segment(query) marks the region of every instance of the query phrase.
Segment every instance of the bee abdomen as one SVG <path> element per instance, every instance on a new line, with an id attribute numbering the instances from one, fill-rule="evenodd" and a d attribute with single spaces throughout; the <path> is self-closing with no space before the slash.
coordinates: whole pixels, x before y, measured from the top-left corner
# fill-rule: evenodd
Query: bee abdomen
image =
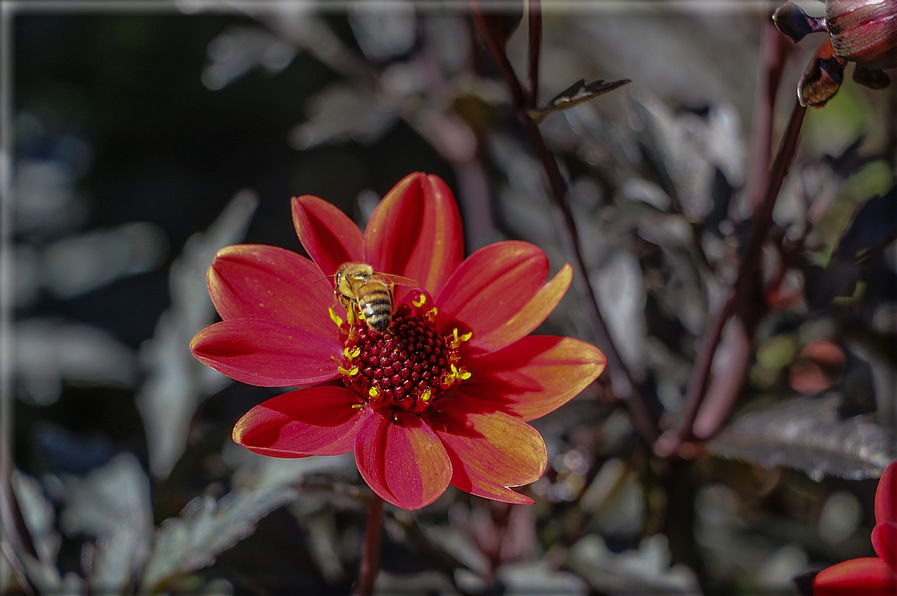
<path id="1" fill-rule="evenodd" d="M 360 302 L 361 310 L 367 324 L 375 330 L 382 333 L 388 328 L 391 321 L 392 309 L 393 304 L 392 297 L 388 290 L 377 290 L 367 293 Z"/>

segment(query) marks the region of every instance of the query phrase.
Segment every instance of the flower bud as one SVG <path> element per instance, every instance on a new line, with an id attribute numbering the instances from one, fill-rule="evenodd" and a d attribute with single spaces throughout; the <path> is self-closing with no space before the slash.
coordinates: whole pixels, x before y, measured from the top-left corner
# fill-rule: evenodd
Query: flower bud
<path id="1" fill-rule="evenodd" d="M 826 0 L 826 14 L 824 18 L 808 16 L 801 8 L 790 2 L 779 7 L 773 16 L 776 28 L 796 42 L 811 33 L 826 31 L 829 37 L 811 61 L 798 86 L 798 95 L 801 105 L 821 107 L 837 93 L 843 79 L 843 71 L 848 62 L 855 62 L 853 80 L 871 89 L 884 89 L 890 84 L 890 78 L 883 70 L 897 66 L 897 0 Z"/>
<path id="2" fill-rule="evenodd" d="M 826 0 L 826 24 L 836 55 L 867 69 L 880 70 L 897 66 L 897 0 Z"/>

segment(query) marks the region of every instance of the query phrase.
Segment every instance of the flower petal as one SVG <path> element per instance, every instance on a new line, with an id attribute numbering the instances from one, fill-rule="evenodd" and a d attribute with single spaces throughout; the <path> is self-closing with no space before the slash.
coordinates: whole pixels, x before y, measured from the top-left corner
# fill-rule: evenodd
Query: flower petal
<path id="1" fill-rule="evenodd" d="M 472 375 L 454 391 L 458 398 L 509 414 L 527 421 L 541 417 L 559 407 L 577 395 L 601 373 L 606 363 L 603 353 L 594 346 L 572 338 L 544 336 L 528 336 L 501 350 L 481 357 L 463 360 L 464 367 Z"/>
<path id="2" fill-rule="evenodd" d="M 451 479 L 452 467 L 444 448 L 435 433 L 423 423 L 418 416 L 402 411 L 381 410 L 371 413 L 358 435 L 355 448 L 356 463 L 362 476 L 371 489 L 385 500 L 404 509 L 418 509 L 431 503 L 443 494 Z"/>
<path id="3" fill-rule="evenodd" d="M 541 435 L 529 425 L 504 413 L 493 411 L 451 398 L 444 398 L 435 402 L 422 416 L 443 443 L 452 463 L 453 473 L 451 483 L 458 488 L 475 495 L 503 502 L 532 504 L 530 499 L 508 488 L 532 483 L 543 475 L 547 462 L 547 451 Z"/>
<path id="4" fill-rule="evenodd" d="M 230 319 L 212 325 L 199 332 L 191 341 L 190 348 L 196 358 L 208 366 L 234 379 L 251 385 L 273 387 L 308 385 L 330 380 L 340 376 L 333 357 L 341 357 L 343 347 L 302 329 L 260 319 Z"/>
<path id="5" fill-rule="evenodd" d="M 833 596 L 838 595 L 861 596 L 893 596 L 897 591 L 897 574 L 881 559 L 869 557 L 849 560 L 823 570 L 815 578 L 813 582 L 814 596 Z"/>
<path id="6" fill-rule="evenodd" d="M 875 551 L 881 559 L 888 563 L 893 569 L 897 570 L 897 523 L 886 522 L 876 525 L 872 532 L 871 539 Z"/>
<path id="7" fill-rule="evenodd" d="M 292 209 L 294 226 L 304 249 L 325 275 L 332 275 L 345 262 L 362 260 L 364 253 L 364 237 L 356 224 L 337 207 L 317 197 L 309 195 L 292 198 Z"/>
<path id="8" fill-rule="evenodd" d="M 354 447 L 357 433 L 368 413 L 360 406 L 364 402 L 358 395 L 344 388 L 331 386 L 320 386 L 288 392 L 277 396 L 254 407 L 238 421 L 233 430 L 233 441 L 259 454 L 276 457 L 301 457 L 313 455 L 338 455 L 351 451 Z"/>
<path id="9" fill-rule="evenodd" d="M 227 247 L 219 251 L 208 273 L 209 292 L 217 310 L 223 319 L 256 318 L 269 320 L 304 329 L 313 334 L 338 343 L 338 328 L 330 319 L 328 309 L 337 307 L 332 285 L 322 281 L 322 272 L 313 262 L 295 253 L 277 247 L 257 245 L 240 245 Z"/>
<path id="10" fill-rule="evenodd" d="M 892 523 L 897 523 L 897 462 L 891 462 L 886 468 L 879 481 L 876 493 L 874 510 L 877 524 L 889 522 Z"/>
<path id="11" fill-rule="evenodd" d="M 459 213 L 452 193 L 441 179 L 433 175 L 414 173 L 401 180 L 382 200 L 374 212 L 366 228 L 365 260 L 379 271 L 407 277 L 415 280 L 430 293 L 436 295 L 463 259 L 463 235 Z"/>
<path id="12" fill-rule="evenodd" d="M 548 261 L 542 249 L 528 243 L 516 241 L 508 241 L 490 245 L 476 252 L 463 262 L 436 299 L 438 310 L 436 327 L 450 333 L 457 326 L 461 332 L 473 331 L 471 341 L 464 344 L 461 352 L 470 355 L 492 352 L 502 348 L 525 336 L 542 323 L 564 295 L 571 281 L 571 268 L 567 264 L 548 285 L 544 285 L 548 271 Z"/>

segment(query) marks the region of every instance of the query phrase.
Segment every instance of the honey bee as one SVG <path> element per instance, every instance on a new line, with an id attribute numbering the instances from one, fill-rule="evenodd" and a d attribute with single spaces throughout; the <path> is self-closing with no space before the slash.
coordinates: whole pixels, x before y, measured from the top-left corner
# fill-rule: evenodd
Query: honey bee
<path id="1" fill-rule="evenodd" d="M 393 285 L 412 286 L 418 285 L 415 281 L 404 277 L 377 272 L 368 263 L 348 262 L 341 265 L 334 276 L 336 289 L 335 294 L 348 313 L 350 324 L 354 323 L 354 318 L 358 313 L 370 328 L 382 334 L 388 329 L 395 309 Z"/>

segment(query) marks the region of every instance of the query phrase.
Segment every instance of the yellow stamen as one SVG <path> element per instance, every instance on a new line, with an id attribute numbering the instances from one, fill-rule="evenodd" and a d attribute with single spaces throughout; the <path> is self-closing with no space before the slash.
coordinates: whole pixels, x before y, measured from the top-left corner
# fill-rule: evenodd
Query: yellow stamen
<path id="1" fill-rule="evenodd" d="M 381 393 L 378 387 L 374 386 L 370 387 L 368 392 L 369 396 L 373 399 L 377 399 L 380 395 Z"/>
<path id="2" fill-rule="evenodd" d="M 437 308 L 433 307 L 424 313 L 424 317 L 427 322 L 431 324 L 435 321 L 437 314 Z"/>
<path id="3" fill-rule="evenodd" d="M 333 322 L 340 328 L 342 328 L 343 322 L 342 318 L 337 315 L 332 308 L 329 308 L 330 317 Z"/>
<path id="4" fill-rule="evenodd" d="M 429 401 L 432 397 L 432 393 L 430 389 L 431 388 L 427 388 L 419 396 L 421 400 L 425 403 Z"/>
<path id="5" fill-rule="evenodd" d="M 412 301 L 413 305 L 418 308 L 421 308 L 426 301 L 426 295 L 422 293 L 418 295 L 420 296 L 417 300 Z"/>
<path id="6" fill-rule="evenodd" d="M 343 366 L 339 366 L 338 371 L 342 374 L 348 376 L 356 376 L 359 372 L 359 367 L 355 366 L 347 370 Z"/>
<path id="7" fill-rule="evenodd" d="M 353 404 L 351 407 L 354 409 L 360 409 L 364 407 L 364 404 Z"/>
<path id="8" fill-rule="evenodd" d="M 459 335 L 458 329 L 454 327 L 453 332 L 453 337 L 448 341 L 450 349 L 458 349 L 460 345 L 469 340 L 472 336 L 472 332 L 467 333 Z"/>
<path id="9" fill-rule="evenodd" d="M 468 379 L 471 377 L 471 373 L 462 368 L 459 369 L 453 362 L 450 366 L 450 372 L 446 373 L 443 382 L 446 385 L 452 385 L 459 381 Z"/>
<path id="10" fill-rule="evenodd" d="M 350 350 L 349 347 L 344 348 L 344 354 L 347 359 L 351 361 L 359 356 L 362 350 L 357 346 L 355 348 Z"/>

